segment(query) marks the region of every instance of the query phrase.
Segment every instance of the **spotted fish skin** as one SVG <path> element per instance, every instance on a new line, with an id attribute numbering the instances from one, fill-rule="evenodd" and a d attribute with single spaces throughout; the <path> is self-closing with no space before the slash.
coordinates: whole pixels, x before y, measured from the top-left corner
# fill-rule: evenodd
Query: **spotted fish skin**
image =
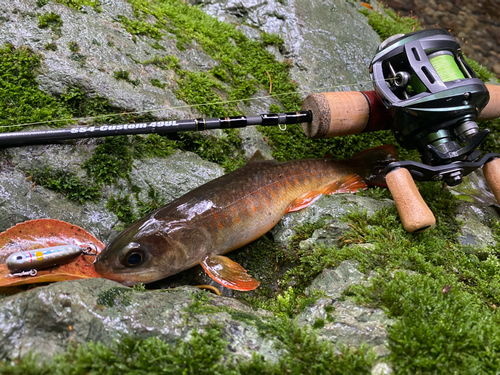
<path id="1" fill-rule="evenodd" d="M 235 276 L 236 289 L 255 287 L 255 283 L 244 286 L 238 284 L 243 283 L 235 270 L 240 265 L 225 263 L 224 257 L 213 258 L 211 262 L 206 262 L 208 258 L 232 251 L 258 238 L 275 226 L 285 213 L 305 207 L 322 194 L 353 191 L 366 188 L 365 184 L 386 185 L 380 171 L 389 163 L 398 159 L 394 146 L 383 146 L 357 154 L 350 160 L 315 159 L 291 161 L 287 162 L 263 161 L 252 162 L 237 170 L 205 184 L 151 213 L 128 228 L 112 241 L 98 257 L 95 270 L 103 276 L 131 286 L 139 282 L 149 283 L 172 275 L 201 263 L 212 278 L 231 288 L 232 283 L 225 284 L 225 279 Z"/>

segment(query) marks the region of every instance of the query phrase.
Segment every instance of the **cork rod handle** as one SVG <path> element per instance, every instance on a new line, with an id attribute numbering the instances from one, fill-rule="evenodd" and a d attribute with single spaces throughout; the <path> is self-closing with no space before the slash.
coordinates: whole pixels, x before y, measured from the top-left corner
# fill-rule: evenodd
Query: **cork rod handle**
<path id="1" fill-rule="evenodd" d="M 495 85 L 487 84 L 486 86 L 488 90 L 490 95 L 490 99 L 488 103 L 485 107 L 481 112 L 477 120 L 478 121 L 483 121 L 492 119 L 500 117 L 500 85 Z"/>
<path id="2" fill-rule="evenodd" d="M 405 230 L 412 233 L 422 232 L 430 228 L 435 225 L 435 218 L 432 212 L 422 198 L 417 188 L 409 171 L 403 167 L 389 172 L 386 176 L 386 181 L 389 189 L 392 195 L 402 223 Z"/>
<path id="3" fill-rule="evenodd" d="M 483 172 L 485 177 L 498 203 L 500 203 L 500 157 L 487 163 L 483 167 Z"/>

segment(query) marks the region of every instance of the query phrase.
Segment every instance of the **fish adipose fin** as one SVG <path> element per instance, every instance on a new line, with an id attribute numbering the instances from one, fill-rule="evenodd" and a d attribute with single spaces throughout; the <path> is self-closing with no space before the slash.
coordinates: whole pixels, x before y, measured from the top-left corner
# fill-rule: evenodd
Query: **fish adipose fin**
<path id="1" fill-rule="evenodd" d="M 209 255 L 202 261 L 201 265 L 208 275 L 217 282 L 228 288 L 241 291 L 248 291 L 256 289 L 260 283 L 248 274 L 242 266 L 228 258 L 221 255 Z"/>
<path id="2" fill-rule="evenodd" d="M 322 195 L 330 195 L 340 193 L 353 193 L 367 188 L 367 186 L 361 178 L 361 177 L 355 174 L 346 176 L 330 185 L 319 191 L 314 190 L 306 193 L 300 196 L 290 203 L 285 212 L 286 213 L 298 211 L 310 205 Z"/>

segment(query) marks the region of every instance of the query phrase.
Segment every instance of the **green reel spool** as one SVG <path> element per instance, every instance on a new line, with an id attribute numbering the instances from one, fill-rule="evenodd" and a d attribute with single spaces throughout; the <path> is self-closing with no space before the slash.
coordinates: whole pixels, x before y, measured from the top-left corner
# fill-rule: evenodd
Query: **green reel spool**
<path id="1" fill-rule="evenodd" d="M 453 53 L 449 51 L 440 51 L 435 53 L 428 56 L 430 62 L 443 82 L 448 82 L 462 79 L 466 79 L 464 75 L 458 66 L 455 60 Z M 417 94 L 428 91 L 426 87 L 421 81 L 415 73 L 411 75 L 410 83 L 411 87 L 415 94 Z"/>

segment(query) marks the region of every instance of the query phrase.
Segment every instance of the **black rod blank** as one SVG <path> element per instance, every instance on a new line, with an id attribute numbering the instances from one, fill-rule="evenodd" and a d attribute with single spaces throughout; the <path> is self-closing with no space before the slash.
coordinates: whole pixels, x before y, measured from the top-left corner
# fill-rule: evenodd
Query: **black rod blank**
<path id="1" fill-rule="evenodd" d="M 310 111 L 300 111 L 275 114 L 263 114 L 256 116 L 241 116 L 214 118 L 202 118 L 187 120 L 157 121 L 155 122 L 120 124 L 118 125 L 104 125 L 30 131 L 0 133 L 0 147 L 13 147 L 47 143 L 55 143 L 59 141 L 72 139 L 141 134 L 148 134 L 152 133 L 161 134 L 189 131 L 201 131 L 211 129 L 224 129 L 245 127 L 251 125 L 273 126 L 284 124 L 294 124 L 308 122 L 312 122 L 312 115 Z"/>

